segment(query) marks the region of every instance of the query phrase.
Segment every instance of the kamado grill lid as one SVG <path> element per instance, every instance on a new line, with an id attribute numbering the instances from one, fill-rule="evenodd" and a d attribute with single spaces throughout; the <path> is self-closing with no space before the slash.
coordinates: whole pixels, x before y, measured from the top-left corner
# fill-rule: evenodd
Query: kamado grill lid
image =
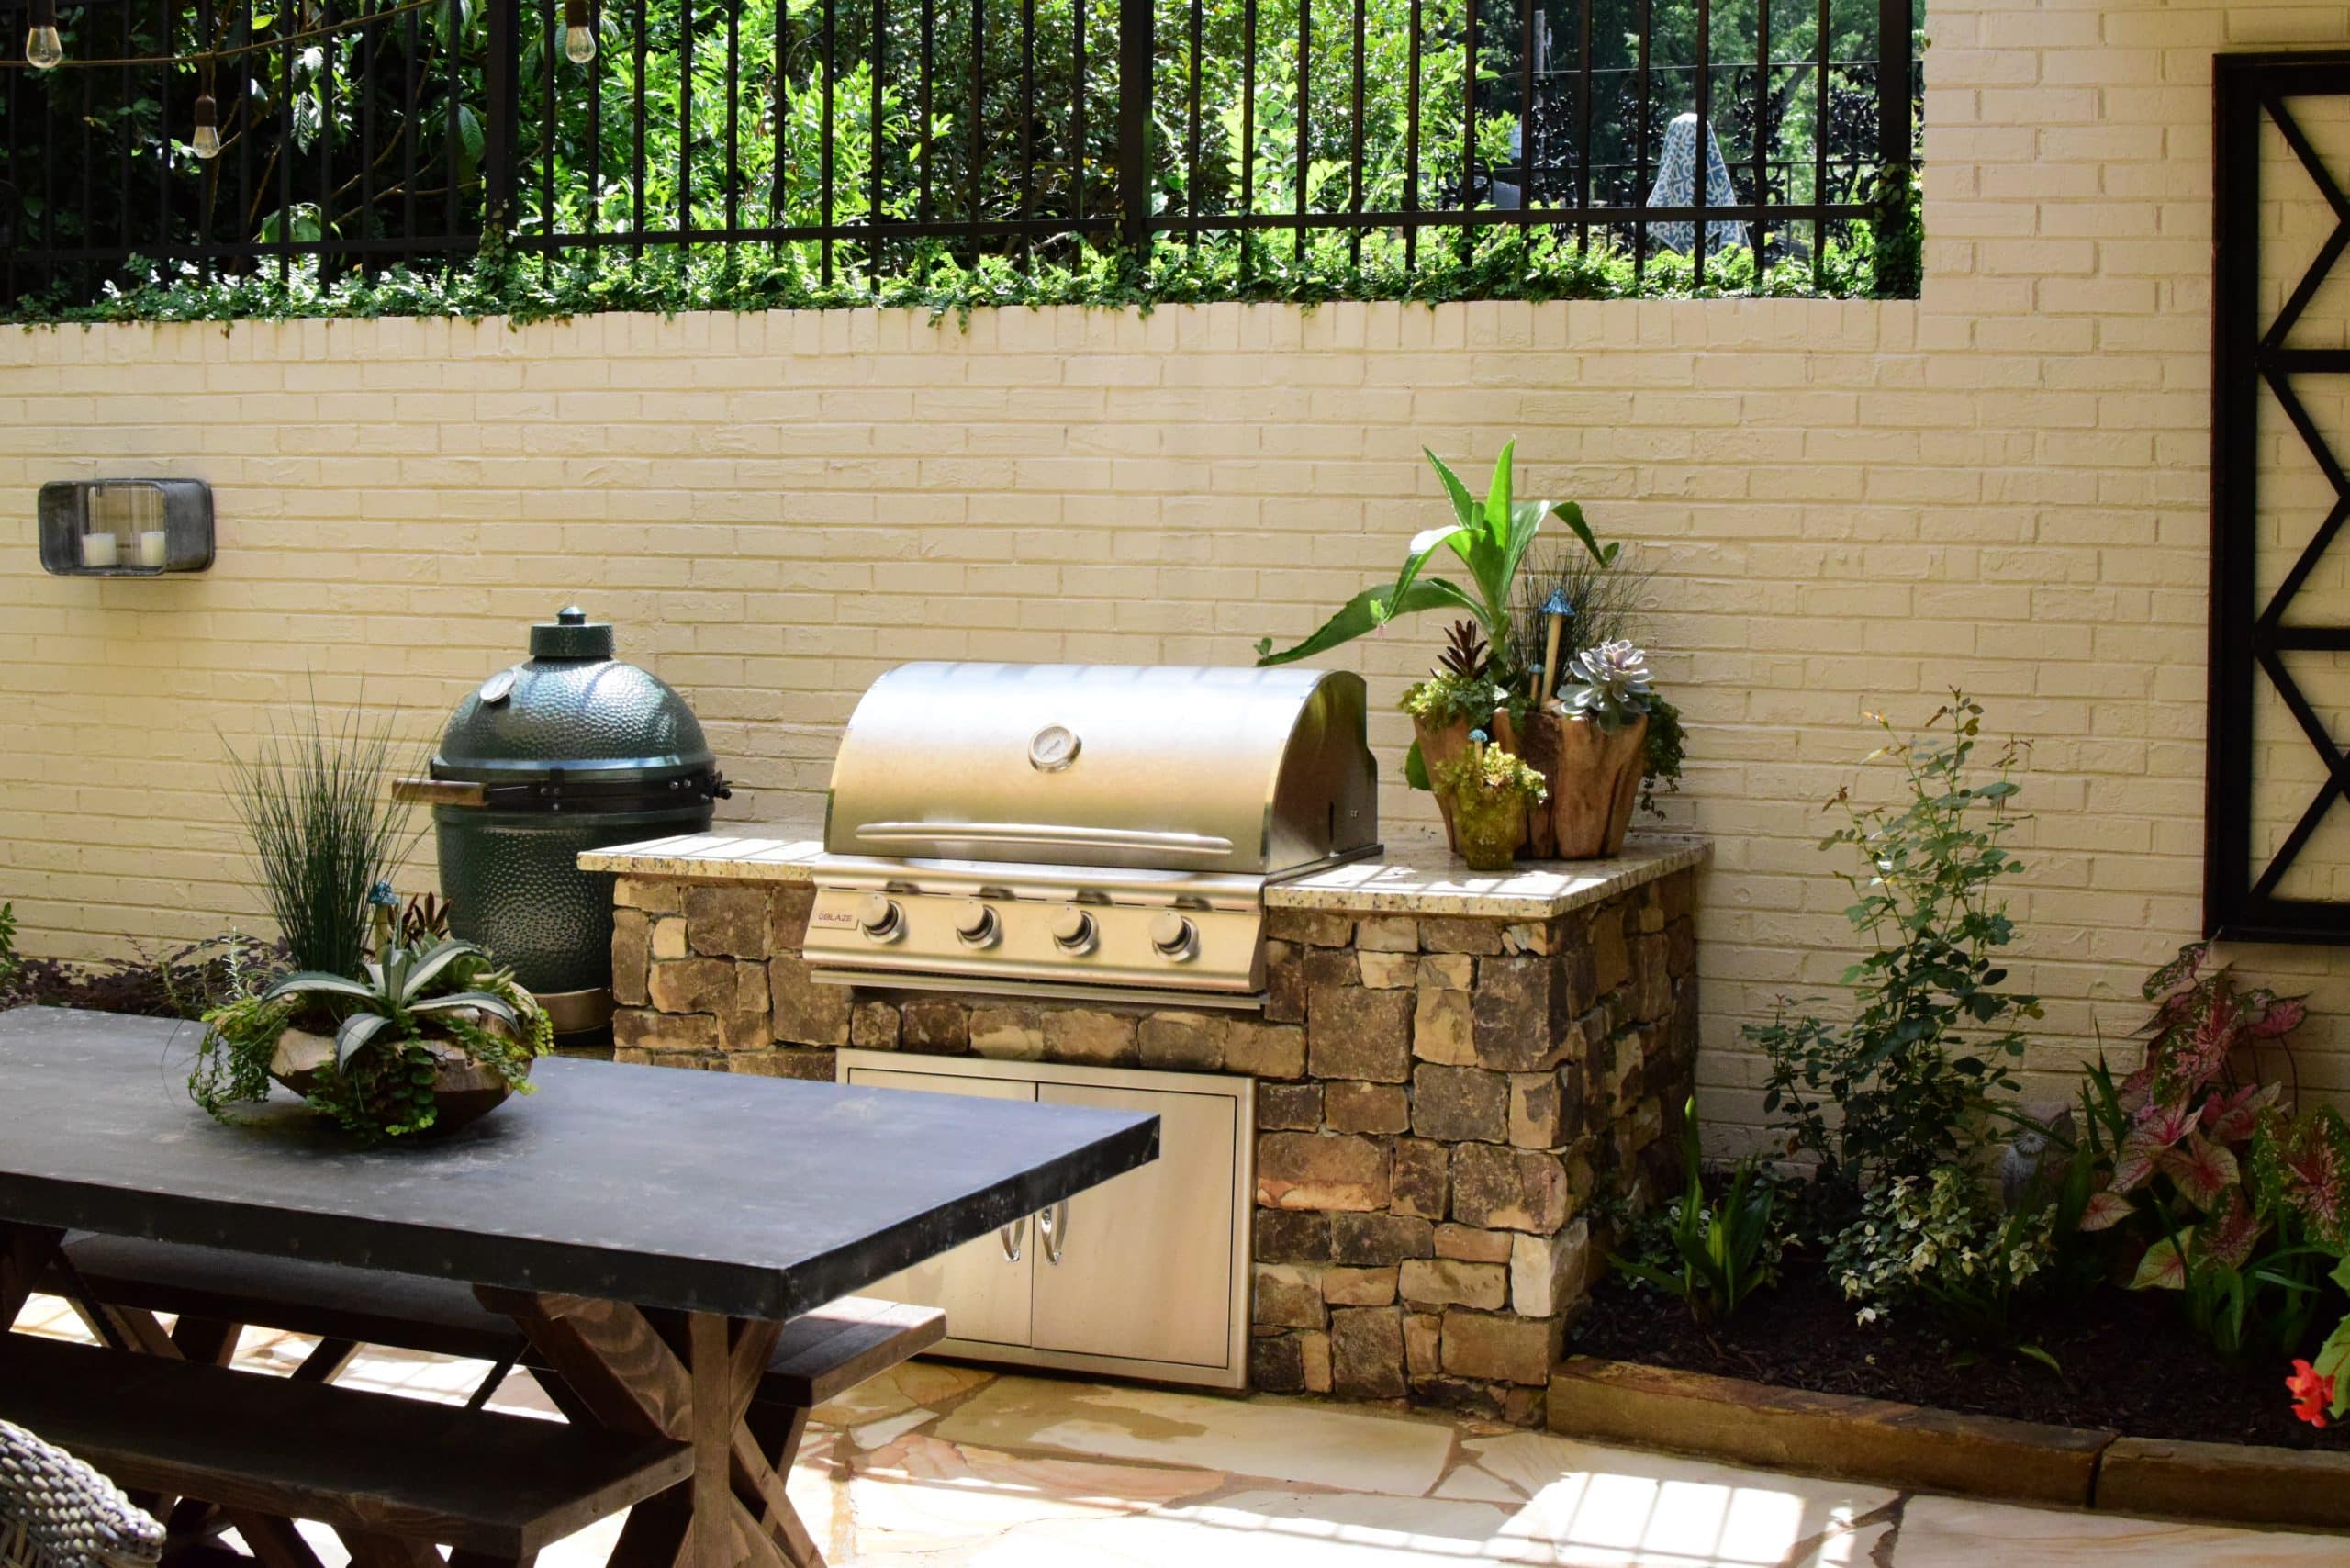
<path id="1" fill-rule="evenodd" d="M 614 640 L 611 623 L 592 622 L 576 606 L 564 608 L 554 622 L 532 626 L 529 661 L 495 672 L 460 703 L 446 727 L 430 769 L 434 779 L 497 784 L 554 780 L 565 785 L 676 785 L 679 793 L 699 783 L 713 795 L 724 792 L 700 724 L 684 700 L 662 680 L 640 667 L 613 658 Z"/>

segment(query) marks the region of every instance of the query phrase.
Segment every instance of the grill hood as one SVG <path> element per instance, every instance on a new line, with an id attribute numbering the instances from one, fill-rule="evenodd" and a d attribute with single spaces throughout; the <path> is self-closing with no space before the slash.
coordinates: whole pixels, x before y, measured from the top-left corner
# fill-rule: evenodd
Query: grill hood
<path id="1" fill-rule="evenodd" d="M 867 689 L 846 727 L 828 792 L 825 845 L 833 855 L 1279 877 L 1374 848 L 1376 767 L 1365 742 L 1366 692 L 1360 676 L 1292 667 L 1243 668 L 920 662 L 892 669 Z"/>

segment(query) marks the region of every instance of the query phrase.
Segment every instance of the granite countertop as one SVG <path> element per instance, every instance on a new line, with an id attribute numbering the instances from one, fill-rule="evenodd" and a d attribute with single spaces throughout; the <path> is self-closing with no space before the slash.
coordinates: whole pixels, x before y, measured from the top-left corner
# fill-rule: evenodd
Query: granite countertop
<path id="1" fill-rule="evenodd" d="M 1577 862 L 1528 862 L 1507 873 L 1472 872 L 1449 851 L 1439 833 L 1406 826 L 1387 835 L 1382 854 L 1268 887 L 1266 907 L 1546 920 L 1708 860 L 1711 845 L 1698 837 L 1635 834 L 1617 858 Z M 805 881 L 812 879 L 814 862 L 822 853 L 820 826 L 812 820 L 725 825 L 723 831 L 671 837 L 587 852 L 578 859 L 582 869 L 639 877 L 751 881 Z"/>

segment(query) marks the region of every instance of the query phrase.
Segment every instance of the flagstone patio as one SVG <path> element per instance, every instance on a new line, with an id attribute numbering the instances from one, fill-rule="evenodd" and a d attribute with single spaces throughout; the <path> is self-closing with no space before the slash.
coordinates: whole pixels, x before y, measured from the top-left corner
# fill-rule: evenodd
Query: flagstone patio
<path id="1" fill-rule="evenodd" d="M 1498 1425 L 1262 1396 L 1237 1400 L 914 1361 L 822 1408 L 789 1484 L 794 1501 L 836 1568 L 1423 1568 L 1449 1562 L 1611 1568 L 1973 1568 L 2007 1562 L 2061 1568 L 2177 1563 L 2237 1568 L 2344 1562 L 2350 1543 L 2338 1537 L 2241 1530 L 2004 1506 L 1786 1475 L 1572 1440 Z M 379 1350 L 355 1360 L 342 1383 L 428 1398 L 462 1401 L 487 1372 L 485 1363 Z M 310 1343 L 297 1337 L 249 1330 L 239 1361 L 248 1370 L 291 1372 Z M 541 1558 L 544 1568 L 597 1568 L 618 1536 L 616 1518 L 571 1538 Z M 17 1327 L 76 1338 L 87 1336 L 62 1301 L 35 1296 Z M 493 1407 L 554 1417 L 526 1372 L 504 1381 Z M 329 1531 L 308 1530 L 330 1563 L 344 1556 Z"/>

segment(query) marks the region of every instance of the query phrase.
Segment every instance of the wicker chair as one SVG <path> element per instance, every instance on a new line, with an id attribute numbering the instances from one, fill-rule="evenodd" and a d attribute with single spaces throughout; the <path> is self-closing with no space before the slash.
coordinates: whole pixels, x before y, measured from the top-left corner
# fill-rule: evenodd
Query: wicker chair
<path id="1" fill-rule="evenodd" d="M 103 1474 L 22 1428 L 0 1419 L 0 1568 L 150 1568 L 159 1561 L 164 1540 L 163 1527 L 136 1506 Z"/>

